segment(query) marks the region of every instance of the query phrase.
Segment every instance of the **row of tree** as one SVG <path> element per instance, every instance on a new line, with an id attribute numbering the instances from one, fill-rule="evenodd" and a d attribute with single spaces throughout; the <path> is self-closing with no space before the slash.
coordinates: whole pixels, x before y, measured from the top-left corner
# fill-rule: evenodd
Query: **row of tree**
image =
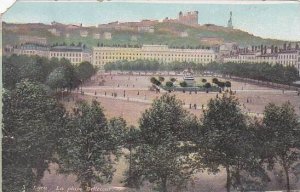
<path id="1" fill-rule="evenodd" d="M 274 65 L 266 63 L 227 63 L 219 64 L 221 63 L 198 64 L 191 62 L 182 62 L 160 63 L 158 61 L 148 60 L 141 60 L 129 61 L 123 60 L 125 61 L 119 61 L 107 63 L 103 68 L 108 71 L 110 70 L 139 71 L 177 71 L 181 72 L 188 68 L 192 69 L 196 72 L 202 73 L 206 71 L 217 73 L 244 78 L 249 78 L 257 80 L 279 83 L 287 84 L 291 84 L 297 80 L 299 80 L 299 73 L 294 66 L 285 66 L 278 64 Z"/>
<path id="2" fill-rule="evenodd" d="M 218 173 L 221 169 L 225 169 L 227 174 L 226 188 L 228 192 L 233 188 L 241 191 L 258 190 L 264 190 L 269 179 L 267 171 L 272 169 L 276 163 L 281 166 L 286 176 L 287 189 L 290 190 L 290 176 L 293 172 L 293 168 L 299 165 L 299 157 L 300 139 L 298 118 L 292 106 L 288 102 L 279 107 L 271 103 L 265 108 L 263 120 L 252 119 L 245 115 L 240 109 L 238 100 L 234 96 L 226 94 L 221 97 L 210 100 L 202 118 L 198 118 L 183 109 L 182 102 L 174 96 L 166 94 L 155 100 L 150 108 L 145 111 L 139 121 L 139 127 L 127 127 L 126 122 L 121 118 L 115 118 L 108 120 L 104 115 L 102 107 L 95 100 L 90 104 L 83 101 L 77 103 L 72 113 L 67 113 L 58 101 L 50 96 L 43 84 L 26 80 L 17 83 L 14 89 L 5 92 L 3 102 L 4 106 L 3 111 L 4 116 L 3 125 L 3 188 L 5 192 L 26 190 L 33 191 L 34 186 L 39 186 L 44 173 L 52 161 L 58 163 L 60 173 L 76 175 L 83 191 L 89 191 L 97 183 L 108 183 L 112 180 L 115 170 L 114 166 L 122 154 L 122 149 L 127 148 L 129 152 L 125 154 L 129 164 L 126 174 L 125 185 L 129 187 L 138 188 L 146 181 L 153 183 L 158 191 L 166 192 L 175 187 L 181 192 L 194 172 L 206 170 L 213 173 Z"/>
<path id="3" fill-rule="evenodd" d="M 287 84 L 291 84 L 297 80 L 299 80 L 299 73 L 295 67 L 293 66 L 286 66 L 279 64 L 271 65 L 273 64 L 263 63 L 233 63 L 229 62 L 227 63 L 222 64 L 216 63 L 212 63 L 206 66 L 206 70 L 215 72 L 227 75 L 253 79 L 263 81 L 267 81 L 277 83 Z"/>
<path id="4" fill-rule="evenodd" d="M 3 58 L 3 84 L 5 89 L 11 89 L 15 88 L 15 85 L 25 79 L 27 79 L 34 82 L 38 82 L 46 85 L 54 90 L 61 90 L 65 89 L 70 90 L 76 88 L 87 80 L 91 78 L 91 76 L 95 74 L 97 69 L 89 62 L 83 62 L 78 65 L 72 65 L 70 61 L 64 58 L 60 60 L 56 58 L 51 58 L 50 60 L 44 57 L 34 56 L 29 57 L 21 55 L 11 55 L 13 56 Z"/>
<path id="5" fill-rule="evenodd" d="M 299 149 L 300 139 L 298 118 L 294 111 L 293 107 L 288 103 L 278 106 L 270 104 L 266 107 L 263 120 L 252 120 L 241 111 L 238 100 L 233 96 L 224 94 L 222 97 L 210 100 L 208 104 L 208 109 L 204 111 L 204 115 L 203 119 L 198 119 L 194 116 L 190 114 L 182 108 L 182 103 L 173 96 L 165 95 L 153 102 L 152 107 L 144 112 L 139 124 L 139 129 L 135 130 L 135 136 L 134 142 L 130 149 L 130 160 L 131 162 L 128 173 L 127 182 L 128 186 L 138 186 L 145 180 L 156 183 L 159 191 L 166 192 L 175 185 L 180 192 L 185 183 L 196 170 L 199 171 L 207 170 L 208 172 L 217 173 L 222 168 L 226 170 L 227 178 L 226 185 L 227 191 L 231 191 L 231 188 L 242 191 L 264 190 L 269 179 L 267 170 L 271 170 L 277 162 L 282 168 L 286 176 L 286 187 L 289 192 L 290 188 L 290 175 L 295 164 L 299 167 Z"/>
<path id="6" fill-rule="evenodd" d="M 150 108 L 144 112 L 137 127 L 127 127 L 126 122 L 121 118 L 107 119 L 103 113 L 101 106 L 95 101 L 90 104 L 78 101 L 72 113 L 68 113 L 60 103 L 49 94 L 48 87 L 51 74 L 63 74 L 69 83 L 59 84 L 51 88 L 72 88 L 73 77 L 83 80 L 91 76 L 79 76 L 79 72 L 90 71 L 85 65 L 73 66 L 66 60 L 47 59 L 38 57 L 15 56 L 4 58 L 3 71 L 5 90 L 3 96 L 3 153 L 3 191 L 34 191 L 34 187 L 39 185 L 50 163 L 55 162 L 59 164 L 60 172 L 66 174 L 74 174 L 84 191 L 89 191 L 97 183 L 106 183 L 111 181 L 115 171 L 114 167 L 122 153 L 122 149 L 127 148 L 129 152 L 125 154 L 128 160 L 129 168 L 126 174 L 125 184 L 129 187 L 139 188 L 146 180 L 156 185 L 158 190 L 165 192 L 174 186 L 179 188 L 184 186 L 193 173 L 204 170 L 215 173 L 219 172 L 221 168 L 225 169 L 227 174 L 227 192 L 234 188 L 242 191 L 263 189 L 268 181 L 267 168 L 272 169 L 276 163 L 281 166 L 286 176 L 287 189 L 290 189 L 290 176 L 295 168 L 299 167 L 299 156 L 300 140 L 298 118 L 293 108 L 289 103 L 279 106 L 271 104 L 266 107 L 263 120 L 252 120 L 241 111 L 237 99 L 230 95 L 225 95 L 209 101 L 208 108 L 204 112 L 204 117 L 200 119 L 184 110 L 180 101 L 174 97 L 167 94 L 155 100 Z M 164 80 L 160 77 L 158 81 Z"/>
<path id="7" fill-rule="evenodd" d="M 193 62 L 179 62 L 177 61 L 169 63 L 160 63 L 159 61 L 153 60 L 136 60 L 132 61 L 122 60 L 118 60 L 120 61 L 111 62 L 107 63 L 103 68 L 107 71 L 113 70 L 136 71 L 177 71 L 181 72 L 186 69 L 188 68 L 192 69 L 196 71 L 204 71 L 205 69 L 204 65 L 200 64 L 197 64 Z"/>

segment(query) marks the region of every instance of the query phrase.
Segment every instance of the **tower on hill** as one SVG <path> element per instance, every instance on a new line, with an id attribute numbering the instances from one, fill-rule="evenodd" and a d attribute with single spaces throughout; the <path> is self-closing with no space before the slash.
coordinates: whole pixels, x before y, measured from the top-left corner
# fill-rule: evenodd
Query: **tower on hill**
<path id="1" fill-rule="evenodd" d="M 230 17 L 228 21 L 227 27 L 231 29 L 233 29 L 232 18 L 232 11 L 230 11 Z"/>
<path id="2" fill-rule="evenodd" d="M 197 25 L 198 23 L 198 11 L 195 11 L 183 13 L 180 10 L 178 17 L 178 22 L 183 24 L 192 25 Z"/>

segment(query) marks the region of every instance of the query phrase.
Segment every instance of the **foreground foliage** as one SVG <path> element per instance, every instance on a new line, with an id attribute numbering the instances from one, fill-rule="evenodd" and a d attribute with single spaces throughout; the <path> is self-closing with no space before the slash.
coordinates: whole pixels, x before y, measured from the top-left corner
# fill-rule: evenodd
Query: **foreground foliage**
<path id="1" fill-rule="evenodd" d="M 111 182 L 115 170 L 113 166 L 120 155 L 120 150 L 122 138 L 122 132 L 125 127 L 125 122 L 121 119 L 113 119 L 108 122 L 103 113 L 103 110 L 97 102 L 93 101 L 91 105 L 85 102 L 77 103 L 74 115 L 71 116 L 67 126 L 63 133 L 63 137 L 60 138 L 59 157 L 60 172 L 66 174 L 73 174 L 77 176 L 77 180 L 80 184 L 83 191 L 90 191 L 96 182 L 103 183 L 107 183 Z"/>
<path id="2" fill-rule="evenodd" d="M 16 84 L 16 89 L 5 92 L 3 99 L 3 137 L 3 157 L 2 161 L 3 165 L 3 191 L 7 192 L 16 191 L 20 191 L 24 188 L 28 191 L 32 191 L 33 187 L 40 184 L 39 183 L 53 158 L 53 155 L 57 148 L 58 141 L 57 137 L 61 135 L 64 128 L 64 118 L 65 112 L 63 107 L 57 103 L 57 101 L 48 96 L 47 92 L 43 85 L 29 82 L 27 81 L 23 81 Z"/>
<path id="3" fill-rule="evenodd" d="M 183 140 L 184 136 L 192 119 L 187 112 L 182 107 L 182 103 L 174 97 L 166 94 L 154 101 L 151 108 L 145 111 L 142 116 L 139 127 L 140 131 L 138 135 L 140 142 L 134 149 L 134 152 L 132 156 L 133 171 L 137 174 L 144 180 L 148 180 L 156 184 L 159 190 L 163 192 L 167 192 L 167 188 L 168 184 L 179 186 L 183 185 L 186 180 L 191 174 L 191 170 L 189 166 L 189 159 L 187 151 L 185 151 Z"/>

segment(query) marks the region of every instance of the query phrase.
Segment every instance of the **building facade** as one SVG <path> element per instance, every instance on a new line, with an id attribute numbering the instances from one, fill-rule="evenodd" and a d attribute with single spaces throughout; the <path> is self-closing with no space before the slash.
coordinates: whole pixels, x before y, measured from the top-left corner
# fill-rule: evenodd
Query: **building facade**
<path id="1" fill-rule="evenodd" d="M 13 53 L 19 55 L 23 55 L 32 56 L 36 55 L 42 57 L 47 57 L 48 59 L 50 49 L 48 48 L 50 47 L 42 45 L 34 44 L 25 44 L 18 46 L 13 49 Z"/>
<path id="2" fill-rule="evenodd" d="M 82 47 L 68 46 L 60 46 L 52 47 L 40 45 L 32 44 L 25 44 L 16 47 L 13 49 L 13 53 L 19 55 L 23 55 L 32 56 L 36 55 L 42 57 L 46 57 L 50 59 L 52 58 L 56 58 L 60 59 L 64 58 L 69 60 L 72 64 L 76 65 L 84 61 L 92 62 L 91 61 L 91 51 Z"/>
<path id="3" fill-rule="evenodd" d="M 60 59 L 64 58 L 69 60 L 71 63 L 76 65 L 81 63 L 82 62 L 86 61 L 91 62 L 91 55 L 89 50 L 81 47 L 65 46 L 57 46 L 51 48 L 49 54 L 49 58 L 56 58 Z"/>
<path id="4" fill-rule="evenodd" d="M 154 26 L 138 26 L 138 32 L 143 33 L 154 33 Z"/>
<path id="5" fill-rule="evenodd" d="M 47 43 L 47 38 L 43 37 L 33 36 L 27 36 L 23 35 L 25 36 L 19 36 L 19 44 L 31 43 L 34 44 L 46 45 Z"/>
<path id="6" fill-rule="evenodd" d="M 186 13 L 179 12 L 178 18 L 178 22 L 183 24 L 190 25 L 198 25 L 198 11 L 194 11 L 190 12 L 186 12 Z"/>
<path id="7" fill-rule="evenodd" d="M 228 62 L 243 63 L 265 63 L 276 64 L 280 64 L 284 66 L 294 66 L 299 72 L 299 76 L 300 74 L 300 49 L 281 50 L 275 51 L 271 48 L 269 52 L 265 47 L 264 49 L 260 49 L 262 50 L 258 52 L 252 52 L 252 51 L 241 53 L 236 53 L 224 57 L 223 60 L 224 63 Z"/>
<path id="8" fill-rule="evenodd" d="M 168 63 L 177 61 L 182 62 L 191 62 L 205 64 L 212 62 L 216 60 L 216 55 L 213 50 L 199 49 L 171 49 L 166 45 L 144 45 L 140 48 L 133 48 L 111 47 L 94 47 L 92 50 L 92 61 L 93 65 L 98 66 L 101 68 L 107 63 L 122 60 L 132 61 L 141 59 L 142 60 L 155 60 L 161 63 Z"/>
<path id="9" fill-rule="evenodd" d="M 104 32 L 103 34 L 103 38 L 107 40 L 113 39 L 112 38 L 112 34 L 109 32 Z"/>
<path id="10" fill-rule="evenodd" d="M 194 11 L 182 13 L 184 12 L 180 11 L 178 15 L 178 18 L 174 18 L 174 19 L 166 17 L 163 21 L 163 22 L 180 23 L 185 25 L 189 25 L 196 26 L 198 25 L 198 11 Z"/>

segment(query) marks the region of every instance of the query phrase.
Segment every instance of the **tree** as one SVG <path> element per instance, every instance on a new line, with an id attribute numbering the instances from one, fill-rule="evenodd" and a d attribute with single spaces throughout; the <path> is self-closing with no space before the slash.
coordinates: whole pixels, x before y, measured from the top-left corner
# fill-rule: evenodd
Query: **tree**
<path id="1" fill-rule="evenodd" d="M 61 66 L 64 68 L 64 73 L 65 83 L 65 89 L 66 87 L 69 91 L 73 89 L 78 87 L 80 83 L 78 76 L 75 70 L 75 67 L 71 64 L 69 60 L 62 58 L 60 61 Z"/>
<path id="2" fill-rule="evenodd" d="M 170 78 L 170 80 L 173 84 L 176 80 L 176 78 Z"/>
<path id="3" fill-rule="evenodd" d="M 125 146 L 123 146 L 129 150 L 129 154 L 124 156 L 126 157 L 126 158 L 129 162 L 129 167 L 127 171 L 125 173 L 125 178 L 123 182 L 124 182 L 125 187 L 136 188 L 138 189 L 142 183 L 141 174 L 140 175 L 141 172 L 136 165 L 135 161 L 134 163 L 133 155 L 136 147 L 138 147 L 140 143 L 140 130 L 132 126 L 126 129 L 127 130 L 124 137 L 124 140 Z"/>
<path id="4" fill-rule="evenodd" d="M 185 143 L 183 142 L 183 138 L 186 134 L 191 117 L 188 112 L 183 109 L 181 101 L 178 100 L 173 96 L 166 94 L 153 102 L 152 107 L 144 112 L 139 122 L 140 130 L 140 137 L 141 141 L 140 145 L 136 147 L 133 158 L 136 169 L 144 180 L 148 180 L 158 185 L 160 191 L 167 192 L 167 184 L 170 183 L 176 185 L 182 185 L 190 175 L 192 170 L 189 167 L 189 160 L 187 151 L 184 150 Z"/>
<path id="5" fill-rule="evenodd" d="M 183 82 L 180 82 L 180 86 L 183 87 L 187 87 L 187 83 L 185 81 L 181 81 Z"/>
<path id="6" fill-rule="evenodd" d="M 209 100 L 208 109 L 204 111 L 203 124 L 202 128 L 200 131 L 199 141 L 196 142 L 199 147 L 200 151 L 198 155 L 198 159 L 202 166 L 207 167 L 210 172 L 219 172 L 219 166 L 224 167 L 227 175 L 226 188 L 228 192 L 229 192 L 232 185 L 238 190 L 245 191 L 245 185 L 242 179 L 242 172 L 245 171 L 251 174 L 255 174 L 257 169 L 261 170 L 258 157 L 253 146 L 253 137 L 247 126 L 246 119 L 244 115 L 240 109 L 238 100 L 233 96 L 229 94 L 222 94 L 224 96 Z"/>
<path id="7" fill-rule="evenodd" d="M 212 83 L 216 84 L 220 81 L 216 78 L 213 78 L 212 81 Z"/>
<path id="8" fill-rule="evenodd" d="M 208 83 L 205 83 L 204 87 L 207 89 L 211 88 L 211 84 L 207 82 Z"/>
<path id="9" fill-rule="evenodd" d="M 203 82 L 201 83 L 206 83 L 208 81 L 205 79 L 200 80 Z"/>
<path id="10" fill-rule="evenodd" d="M 80 184 L 83 191 L 85 192 L 90 191 L 95 182 L 106 183 L 111 182 L 115 170 L 113 166 L 120 155 L 121 144 L 123 139 L 122 132 L 125 125 L 125 121 L 121 119 L 113 119 L 108 123 L 105 117 L 103 111 L 98 102 L 94 101 L 90 105 L 85 102 L 81 102 L 77 103 L 75 113 L 70 118 L 70 122 L 64 132 L 63 136 L 60 140 L 61 144 L 59 150 L 60 162 L 59 160 L 60 172 L 68 174 L 72 173 L 77 176 L 77 180 Z"/>
<path id="11" fill-rule="evenodd" d="M 161 82 L 154 77 L 151 77 L 150 82 L 155 85 L 160 86 L 161 84 Z"/>
<path id="12" fill-rule="evenodd" d="M 219 87 L 223 90 L 225 86 L 225 83 L 221 81 L 219 81 L 216 83 L 218 86 Z"/>
<path id="13" fill-rule="evenodd" d="M 231 86 L 231 82 L 230 81 L 226 81 L 225 83 L 225 87 L 230 88 Z"/>
<path id="14" fill-rule="evenodd" d="M 159 81 L 162 82 L 166 79 L 165 78 L 161 76 L 159 76 Z"/>
<path id="15" fill-rule="evenodd" d="M 166 81 L 166 86 L 170 88 L 171 87 L 173 87 L 173 82 L 172 81 L 168 81 L 167 83 Z"/>
<path id="16" fill-rule="evenodd" d="M 92 64 L 90 62 L 86 62 L 86 61 L 81 63 L 77 66 L 76 67 L 76 72 L 78 76 L 79 79 L 83 82 L 87 80 L 92 77 L 95 73 L 96 71 Z"/>
<path id="17" fill-rule="evenodd" d="M 46 83 L 50 88 L 54 90 L 61 89 L 65 88 L 67 83 L 66 80 L 65 75 L 65 71 L 63 67 L 58 67 L 50 73 L 47 79 Z"/>
<path id="18" fill-rule="evenodd" d="M 58 143 L 57 135 L 61 135 L 64 128 L 65 120 L 64 116 L 65 112 L 62 106 L 56 102 L 56 100 L 49 97 L 45 88 L 43 85 L 26 81 L 22 81 L 16 84 L 16 88 L 10 92 L 6 92 L 3 99 L 3 128 L 3 160 L 3 191 L 7 192 L 14 191 L 21 191 L 25 187 L 25 191 L 33 191 L 33 185 L 39 185 L 44 173 L 48 168 L 49 163 L 52 162 L 54 151 L 55 153 Z"/>
<path id="19" fill-rule="evenodd" d="M 274 158 L 282 167 L 284 171 L 286 178 L 286 187 L 288 192 L 290 191 L 290 174 L 291 168 L 295 162 L 299 159 L 300 152 L 294 149 L 299 145 L 299 133 L 297 132 L 299 127 L 298 118 L 293 107 L 290 103 L 285 103 L 281 106 L 277 106 L 271 103 L 272 104 L 267 105 L 264 112 L 264 117 L 263 121 L 264 125 L 265 143 L 268 151 L 271 151 L 269 158 Z"/>
<path id="20" fill-rule="evenodd" d="M 15 87 L 16 83 L 20 81 L 19 72 L 18 63 L 11 60 L 15 57 L 17 57 L 18 56 L 14 55 L 9 58 L 5 57 L 3 57 L 3 87 L 7 89 L 11 89 Z"/>

